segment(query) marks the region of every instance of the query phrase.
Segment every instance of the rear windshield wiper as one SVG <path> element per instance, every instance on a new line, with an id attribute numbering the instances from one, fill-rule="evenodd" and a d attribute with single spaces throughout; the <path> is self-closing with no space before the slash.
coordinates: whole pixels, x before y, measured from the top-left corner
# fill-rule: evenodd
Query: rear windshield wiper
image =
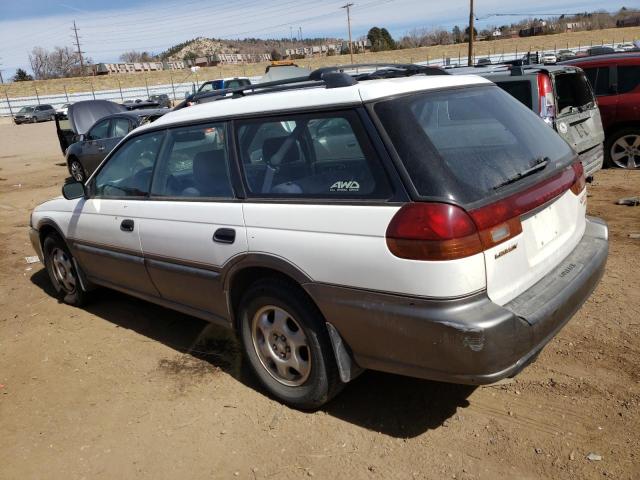
<path id="1" fill-rule="evenodd" d="M 496 190 L 502 187 L 516 182 L 541 170 L 545 169 L 550 159 L 546 157 L 536 159 L 532 167 L 519 173 L 492 188 Z"/>

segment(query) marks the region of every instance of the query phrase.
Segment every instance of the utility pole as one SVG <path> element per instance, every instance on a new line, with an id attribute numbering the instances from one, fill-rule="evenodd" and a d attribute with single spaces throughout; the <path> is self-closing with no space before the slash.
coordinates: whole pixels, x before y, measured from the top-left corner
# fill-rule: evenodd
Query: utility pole
<path id="1" fill-rule="evenodd" d="M 73 27 L 72 30 L 74 31 L 75 37 L 75 44 L 77 48 L 77 52 L 79 56 L 80 65 L 81 71 L 81 76 L 84 75 L 84 65 L 82 53 L 79 40 L 78 31 L 76 24 L 74 19 L 73 23 Z"/>
<path id="2" fill-rule="evenodd" d="M 351 3 L 347 3 L 347 4 L 341 7 L 342 8 L 346 9 L 347 15 L 348 26 L 349 44 L 350 61 L 352 65 L 353 63 L 353 59 L 352 38 L 351 32 L 350 13 L 350 8 L 355 4 Z"/>
<path id="3" fill-rule="evenodd" d="M 468 56 L 468 66 L 473 66 L 473 52 L 474 44 L 473 46 L 474 36 L 474 8 L 473 1 L 475 0 L 470 0 L 469 28 Z"/>

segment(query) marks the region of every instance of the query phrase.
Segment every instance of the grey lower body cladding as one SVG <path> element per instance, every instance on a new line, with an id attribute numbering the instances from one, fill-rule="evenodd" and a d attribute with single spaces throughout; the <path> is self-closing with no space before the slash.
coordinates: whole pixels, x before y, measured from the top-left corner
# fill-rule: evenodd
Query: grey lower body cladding
<path id="1" fill-rule="evenodd" d="M 591 294 L 603 274 L 608 251 L 607 226 L 599 219 L 588 219 L 584 237 L 571 254 L 553 271 L 520 296 L 503 306 L 493 303 L 484 292 L 460 299 L 439 300 L 415 298 L 312 283 L 305 286 L 326 318 L 338 331 L 351 351 L 354 360 L 361 367 L 433 380 L 471 384 L 488 384 L 516 374 L 534 358 L 568 321 Z"/>

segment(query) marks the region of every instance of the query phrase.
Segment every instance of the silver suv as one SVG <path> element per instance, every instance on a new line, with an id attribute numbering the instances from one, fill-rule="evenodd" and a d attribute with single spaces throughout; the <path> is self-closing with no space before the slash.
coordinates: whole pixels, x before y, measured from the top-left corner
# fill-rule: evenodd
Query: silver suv
<path id="1" fill-rule="evenodd" d="M 14 121 L 16 124 L 29 123 L 33 123 L 50 120 L 55 120 L 56 111 L 51 105 L 45 104 L 43 105 L 22 107 L 14 116 Z"/>

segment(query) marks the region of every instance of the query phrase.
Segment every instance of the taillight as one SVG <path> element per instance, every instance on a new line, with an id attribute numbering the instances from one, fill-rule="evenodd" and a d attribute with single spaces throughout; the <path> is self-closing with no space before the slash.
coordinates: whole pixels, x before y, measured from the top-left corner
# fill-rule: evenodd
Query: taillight
<path id="1" fill-rule="evenodd" d="M 541 118 L 548 124 L 552 125 L 555 119 L 555 101 L 553 93 L 553 89 L 550 77 L 545 73 L 539 73 L 537 78 L 538 82 L 539 100 L 539 112 Z"/>
<path id="2" fill-rule="evenodd" d="M 586 186 L 586 179 L 584 173 L 584 169 L 582 163 L 578 161 L 574 163 L 573 162 L 572 167 L 575 174 L 575 178 L 574 182 L 571 187 L 571 191 L 576 195 L 579 195 Z"/>
<path id="3" fill-rule="evenodd" d="M 467 257 L 476 254 L 500 244 L 522 233 L 521 216 L 566 192 L 570 188 L 575 193 L 579 193 L 584 187 L 584 174 L 579 161 L 558 174 L 540 183 L 495 202 L 468 212 L 460 207 L 443 203 L 407 203 L 393 217 L 387 229 L 386 240 L 389 250 L 397 257 L 416 260 L 449 260 Z"/>
<path id="4" fill-rule="evenodd" d="M 481 252 L 483 248 L 474 222 L 462 208 L 453 205 L 441 203 L 407 203 L 393 217 L 386 231 L 386 240 L 389 250 L 397 257 L 416 260 L 449 260 L 466 257 Z"/>

